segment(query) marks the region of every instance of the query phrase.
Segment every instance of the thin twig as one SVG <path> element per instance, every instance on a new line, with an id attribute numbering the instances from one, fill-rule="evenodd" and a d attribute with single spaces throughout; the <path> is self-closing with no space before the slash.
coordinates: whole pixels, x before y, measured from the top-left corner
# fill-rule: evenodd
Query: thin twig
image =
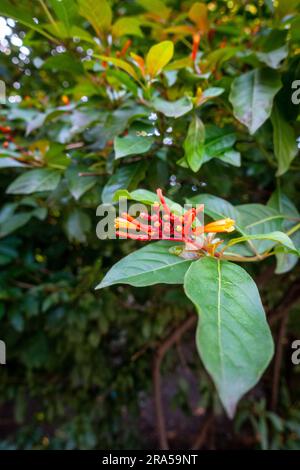
<path id="1" fill-rule="evenodd" d="M 160 367 L 163 359 L 168 350 L 174 345 L 183 334 L 195 325 L 197 319 L 196 315 L 192 315 L 185 320 L 161 343 L 156 351 L 153 362 L 153 369 L 152 371 L 153 375 L 154 397 L 157 426 L 157 431 L 159 439 L 159 443 L 160 449 L 165 450 L 169 449 L 163 405 L 162 399 Z"/>
<path id="2" fill-rule="evenodd" d="M 207 434 L 213 422 L 214 418 L 213 414 L 211 413 L 206 416 L 206 417 L 203 424 L 201 429 L 192 446 L 191 450 L 197 450 L 202 448 L 207 436 Z"/>

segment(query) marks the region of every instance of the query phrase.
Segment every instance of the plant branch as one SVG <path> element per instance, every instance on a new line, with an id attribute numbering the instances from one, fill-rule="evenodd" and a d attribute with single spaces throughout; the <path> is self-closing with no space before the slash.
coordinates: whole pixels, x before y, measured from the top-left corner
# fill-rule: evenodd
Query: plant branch
<path id="1" fill-rule="evenodd" d="M 204 422 L 200 432 L 196 438 L 193 445 L 192 446 L 191 450 L 196 450 L 201 449 L 206 439 L 207 435 L 208 432 L 214 420 L 214 416 L 213 413 L 209 413 L 204 420 Z"/>
<path id="2" fill-rule="evenodd" d="M 161 386 L 161 376 L 160 369 L 162 361 L 168 350 L 178 341 L 181 336 L 195 325 L 197 319 L 196 315 L 191 315 L 178 326 L 174 330 L 159 346 L 154 355 L 152 374 L 153 374 L 154 399 L 156 415 L 157 431 L 159 439 L 159 445 L 161 450 L 168 450 L 169 448 L 167 436 L 166 426 L 163 406 Z"/>

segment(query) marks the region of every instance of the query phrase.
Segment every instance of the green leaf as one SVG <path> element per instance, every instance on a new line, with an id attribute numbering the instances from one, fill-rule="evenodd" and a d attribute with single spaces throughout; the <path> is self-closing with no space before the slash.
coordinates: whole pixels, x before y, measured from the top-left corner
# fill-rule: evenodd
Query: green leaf
<path id="1" fill-rule="evenodd" d="M 27 224 L 31 218 L 32 214 L 29 212 L 22 212 L 24 213 L 13 214 L 10 218 L 6 220 L 2 223 L 0 223 L 0 238 L 4 237 L 15 231 L 21 227 Z"/>
<path id="2" fill-rule="evenodd" d="M 74 0 L 49 0 L 49 2 L 59 20 L 64 23 L 64 24 L 69 32 L 70 31 L 77 15 L 77 6 Z"/>
<path id="3" fill-rule="evenodd" d="M 243 235 L 260 235 L 267 234 L 271 232 L 282 231 L 283 217 L 279 212 L 268 206 L 260 204 L 244 204 L 235 207 L 238 212 L 238 218 L 237 218 L 239 230 Z M 253 241 L 248 241 L 252 249 L 256 253 L 262 253 L 267 250 L 268 250 L 274 246 L 274 242 L 270 240 L 257 239 Z"/>
<path id="4" fill-rule="evenodd" d="M 265 68 L 261 69 L 256 69 L 239 76 L 232 82 L 229 99 L 233 106 L 234 116 L 248 128 L 250 133 L 254 134 L 261 125 L 267 120 L 271 113 L 274 97 L 281 87 L 281 83 L 279 74 L 273 70 Z"/>
<path id="5" fill-rule="evenodd" d="M 81 196 L 93 187 L 97 182 L 97 176 L 79 176 L 80 171 L 86 171 L 86 167 L 69 167 L 65 174 L 67 181 L 69 190 L 74 198 L 75 200 L 79 200 Z"/>
<path id="6" fill-rule="evenodd" d="M 106 74 L 108 81 L 118 82 L 119 85 L 123 85 L 128 89 L 126 90 L 130 91 L 136 98 L 138 94 L 138 89 L 137 85 L 128 75 L 128 74 L 121 70 L 117 69 L 111 69 L 106 72 Z"/>
<path id="7" fill-rule="evenodd" d="M 269 233 L 263 234 L 248 235 L 236 238 L 233 239 L 229 241 L 228 245 L 229 247 L 242 242 L 250 240 L 270 240 L 276 243 L 278 243 L 284 246 L 293 252 L 297 252 L 297 251 L 291 239 L 283 232 L 277 231 Z"/>
<path id="8" fill-rule="evenodd" d="M 55 170 L 45 169 L 35 169 L 27 172 L 21 175 L 10 184 L 5 193 L 12 194 L 30 194 L 36 192 L 46 191 L 50 191 L 55 190 L 60 180 L 61 176 L 60 172 Z"/>
<path id="9" fill-rule="evenodd" d="M 110 6 L 107 0 L 78 0 L 79 8 L 79 14 L 87 19 L 94 29 L 98 36 L 100 36 L 110 30 L 112 19 L 112 11 Z"/>
<path id="10" fill-rule="evenodd" d="M 214 220 L 226 218 L 230 218 L 236 220 L 238 217 L 238 213 L 234 206 L 226 200 L 210 194 L 201 194 L 188 199 L 187 202 L 195 205 L 200 204 L 204 204 L 204 213 L 209 216 Z"/>
<path id="11" fill-rule="evenodd" d="M 84 74 L 84 69 L 82 63 L 74 58 L 70 53 L 66 52 L 66 53 L 59 54 L 54 56 L 50 56 L 43 64 L 42 68 L 56 72 L 56 70 L 61 71 L 66 71 L 69 73 L 71 72 L 75 74 Z"/>
<path id="12" fill-rule="evenodd" d="M 82 210 L 75 208 L 68 215 L 64 223 L 64 227 L 66 231 L 69 240 L 81 243 L 85 243 L 87 239 L 87 235 L 91 229 L 91 222 L 90 218 L 87 213 Z"/>
<path id="13" fill-rule="evenodd" d="M 56 142 L 52 142 L 51 141 L 50 146 L 44 156 L 44 160 L 47 165 L 47 167 L 51 168 L 64 170 L 69 166 L 71 162 L 71 158 L 65 152 L 65 146 Z"/>
<path id="14" fill-rule="evenodd" d="M 300 222 L 300 215 L 296 207 L 290 199 L 282 192 L 279 186 L 274 193 L 273 193 L 268 202 L 268 206 L 273 208 L 283 215 L 284 219 L 283 224 L 283 228 L 286 232 L 291 229 Z M 275 273 L 278 274 L 282 274 L 288 272 L 295 267 L 299 260 L 299 256 L 294 254 L 288 253 L 276 253 L 276 259 L 277 263 Z M 300 250 L 300 230 L 298 230 L 289 236 L 299 253 Z"/>
<path id="15" fill-rule="evenodd" d="M 115 137 L 114 141 L 114 145 L 115 157 L 117 159 L 130 155 L 142 154 L 143 153 L 148 152 L 151 147 L 154 140 L 152 137 L 148 137 L 135 135 L 128 135 L 124 137 Z"/>
<path id="16" fill-rule="evenodd" d="M 286 44 L 281 47 L 277 49 L 271 51 L 265 52 L 256 52 L 256 55 L 260 61 L 264 62 L 265 64 L 274 69 L 276 69 L 280 67 L 282 61 L 287 57 L 289 50 L 288 51 L 288 46 Z"/>
<path id="17" fill-rule="evenodd" d="M 235 47 L 227 47 L 223 48 L 220 48 L 213 51 L 208 54 L 205 59 L 206 59 L 207 64 L 208 68 L 213 69 L 219 69 L 223 64 L 224 63 L 229 60 L 234 56 L 235 56 L 240 49 L 241 48 Z"/>
<path id="18" fill-rule="evenodd" d="M 204 124 L 201 119 L 194 115 L 188 129 L 187 135 L 183 144 L 184 149 L 185 153 L 185 157 L 191 169 L 195 172 L 199 170 L 202 164 L 203 160 L 204 152 L 205 130 Z"/>
<path id="19" fill-rule="evenodd" d="M 116 172 L 111 176 L 106 184 L 103 189 L 102 194 L 102 203 L 112 203 L 116 191 L 125 188 L 129 190 L 129 191 L 137 186 L 139 182 L 144 178 L 147 167 L 144 162 L 138 162 L 140 163 L 135 163 L 118 168 Z"/>
<path id="20" fill-rule="evenodd" d="M 165 66 L 169 63 L 173 56 L 174 52 L 174 44 L 170 41 L 163 41 L 151 47 L 146 57 L 146 65 L 147 71 L 152 78 L 153 78 L 159 74 Z"/>
<path id="21" fill-rule="evenodd" d="M 204 204 L 204 214 L 208 215 L 215 220 L 228 217 L 234 219 L 236 230 L 244 236 L 251 235 L 263 235 L 268 233 L 282 230 L 283 216 L 276 210 L 271 207 L 260 204 L 247 204 L 236 206 L 221 198 L 208 194 L 202 194 L 189 199 L 188 202 L 194 204 Z M 253 240 L 247 239 L 247 252 L 242 253 L 246 256 L 261 253 L 271 248 L 275 244 L 270 240 L 261 239 Z"/>
<path id="22" fill-rule="evenodd" d="M 201 105 L 204 101 L 205 103 L 207 100 L 215 98 L 219 96 L 225 92 L 224 88 L 218 87 L 211 87 L 204 90 L 201 96 Z"/>
<path id="23" fill-rule="evenodd" d="M 9 157 L 4 157 L 0 156 L 0 166 L 1 170 L 3 168 L 22 167 L 25 167 L 26 169 L 26 165 L 24 163 L 20 162 L 13 158 Z"/>
<path id="24" fill-rule="evenodd" d="M 206 128 L 206 136 L 204 150 L 204 157 L 205 161 L 209 161 L 210 159 L 224 155 L 226 151 L 232 150 L 233 146 L 236 141 L 236 135 L 232 128 L 227 126 L 223 128 L 218 127 L 213 125 L 208 125 Z"/>
<path id="25" fill-rule="evenodd" d="M 274 106 L 271 118 L 273 127 L 273 135 L 274 153 L 278 163 L 278 169 L 276 175 L 280 176 L 286 172 L 289 168 L 292 161 L 297 154 L 298 150 L 296 141 L 296 137 L 293 129 L 280 112 L 277 106 Z"/>
<path id="26" fill-rule="evenodd" d="M 219 159 L 226 163 L 227 163 L 234 166 L 239 167 L 241 166 L 241 154 L 238 152 L 234 150 L 229 150 L 227 151 L 219 157 Z"/>
<path id="27" fill-rule="evenodd" d="M 160 241 L 155 243 L 151 243 L 144 247 L 134 252 L 122 259 L 110 269 L 100 284 L 95 288 L 98 289 L 120 283 L 127 284 L 138 287 L 152 285 L 160 283 L 173 284 L 179 284 L 183 283 L 185 273 L 191 262 L 192 261 L 181 258 L 170 253 L 168 249 L 176 244 L 171 242 Z"/>
<path id="28" fill-rule="evenodd" d="M 143 37 L 143 34 L 140 28 L 140 23 L 138 19 L 133 17 L 122 17 L 117 20 L 114 24 L 112 30 L 112 34 L 117 37 L 123 36 L 126 35 L 132 35 L 140 37 Z"/>
<path id="29" fill-rule="evenodd" d="M 44 25 L 45 30 L 51 34 L 52 35 L 62 40 L 69 38 L 69 32 L 65 24 L 61 21 L 53 21 L 49 24 Z"/>
<path id="30" fill-rule="evenodd" d="M 199 316 L 199 321 L 196 336 L 197 345 L 200 356 L 208 372 L 212 376 L 220 397 L 229 417 L 234 417 L 237 404 L 241 397 L 258 382 L 271 359 L 273 354 L 273 343 L 271 335 L 257 288 L 254 282 L 245 270 L 235 264 L 206 257 L 193 263 L 185 275 L 184 284 L 185 293 L 196 306 Z"/>
<path id="31" fill-rule="evenodd" d="M 298 232 L 294 234 L 291 238 L 292 241 L 298 250 L 298 254 L 288 253 L 279 253 L 281 252 L 276 253 L 276 260 L 277 262 L 275 272 L 277 274 L 281 274 L 286 273 L 290 271 L 295 267 L 299 260 L 300 246 L 300 233 L 298 230 Z"/>
<path id="32" fill-rule="evenodd" d="M 164 100 L 160 98 L 155 98 L 152 103 L 153 106 L 156 111 L 160 112 L 166 116 L 176 118 L 180 117 L 189 112 L 193 107 L 191 100 L 187 97 L 184 97 L 172 102 Z"/>

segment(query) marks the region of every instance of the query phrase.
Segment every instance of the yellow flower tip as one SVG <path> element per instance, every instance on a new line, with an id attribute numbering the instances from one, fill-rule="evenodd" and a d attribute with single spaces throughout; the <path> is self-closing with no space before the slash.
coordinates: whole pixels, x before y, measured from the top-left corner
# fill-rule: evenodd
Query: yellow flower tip
<path id="1" fill-rule="evenodd" d="M 235 230 L 235 222 L 234 220 L 230 218 L 225 218 L 227 219 L 221 219 L 208 224 L 204 226 L 204 232 L 208 233 L 212 233 L 225 232 L 229 233 Z"/>
<path id="2" fill-rule="evenodd" d="M 127 220 L 120 217 L 119 217 L 115 219 L 115 228 L 120 229 L 120 228 L 123 229 L 132 228 L 131 226 L 135 227 L 128 221 Z"/>

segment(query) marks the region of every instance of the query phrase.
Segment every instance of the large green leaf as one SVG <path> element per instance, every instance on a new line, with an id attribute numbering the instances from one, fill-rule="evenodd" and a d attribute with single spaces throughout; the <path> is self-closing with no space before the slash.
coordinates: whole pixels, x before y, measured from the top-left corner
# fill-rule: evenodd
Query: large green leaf
<path id="1" fill-rule="evenodd" d="M 266 120 L 270 116 L 274 97 L 281 87 L 280 77 L 276 71 L 266 68 L 253 70 L 237 77 L 232 83 L 229 99 L 232 104 L 235 117 L 246 126 L 253 135 L 256 131 Z"/>
<path id="2" fill-rule="evenodd" d="M 185 157 L 191 169 L 195 172 L 199 170 L 202 164 L 203 160 L 204 152 L 205 130 L 204 124 L 200 118 L 194 115 L 192 120 L 189 126 L 186 138 L 183 145 L 185 152 Z"/>
<path id="3" fill-rule="evenodd" d="M 271 118 L 273 127 L 273 133 L 274 153 L 278 163 L 278 167 L 277 176 L 280 176 L 286 172 L 289 168 L 292 161 L 295 157 L 298 151 L 295 134 L 293 129 L 280 112 L 277 106 L 274 106 Z"/>
<path id="4" fill-rule="evenodd" d="M 237 404 L 241 397 L 257 383 L 270 361 L 273 354 L 273 343 L 271 334 L 266 320 L 264 311 L 256 285 L 246 271 L 235 264 L 206 257 L 193 263 L 185 275 L 184 284 L 185 293 L 195 305 L 199 314 L 199 320 L 196 337 L 197 345 L 200 356 L 207 370 L 214 380 L 221 400 L 229 416 L 233 417 Z"/>
<path id="5" fill-rule="evenodd" d="M 114 145 L 115 157 L 117 159 L 122 158 L 126 156 L 131 155 L 141 154 L 149 151 L 154 140 L 153 137 L 142 136 L 134 135 L 128 135 L 123 137 L 115 137 L 114 141 Z"/>
<path id="6" fill-rule="evenodd" d="M 173 284 L 179 284 L 183 283 L 185 273 L 191 262 L 192 261 L 171 254 L 168 249 L 176 243 L 161 241 L 155 243 L 151 243 L 144 247 L 134 252 L 122 259 L 111 268 L 102 281 L 96 288 L 97 289 L 120 283 L 129 284 L 136 287 L 147 286 L 160 283 Z"/>
<path id="7" fill-rule="evenodd" d="M 34 169 L 22 174 L 10 184 L 6 191 L 9 194 L 30 194 L 36 192 L 47 191 L 51 191 L 55 189 L 60 181 L 61 175 L 59 171 L 47 169 Z"/>

